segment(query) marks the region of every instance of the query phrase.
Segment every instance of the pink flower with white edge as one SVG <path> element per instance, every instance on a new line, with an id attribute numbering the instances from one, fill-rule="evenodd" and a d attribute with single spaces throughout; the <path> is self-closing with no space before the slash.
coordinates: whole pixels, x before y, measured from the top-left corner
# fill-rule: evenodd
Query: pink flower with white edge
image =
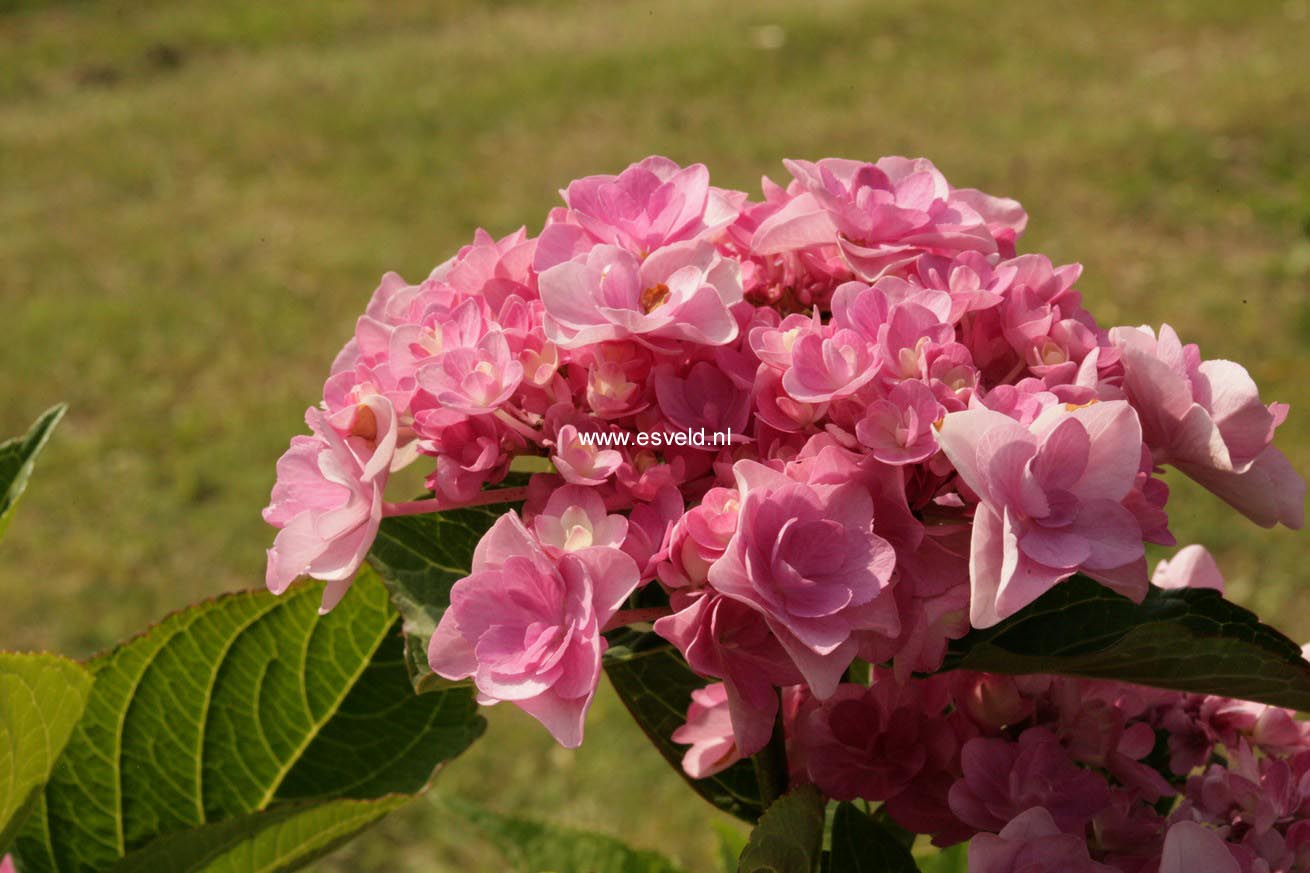
<path id="1" fill-rule="evenodd" d="M 729 343 L 738 336 L 738 325 L 728 308 L 743 299 L 738 264 L 721 256 L 709 242 L 686 242 L 663 247 L 641 262 L 626 250 L 607 245 L 596 246 L 580 259 L 561 263 L 542 273 L 538 282 L 545 307 L 544 327 L 547 338 L 563 348 L 574 349 L 602 341 L 632 338 L 657 348 L 675 347 L 678 342 L 711 346 Z"/>
<path id="2" fill-rule="evenodd" d="M 968 873 L 1118 873 L 1117 868 L 1091 860 L 1086 839 L 1060 830 L 1047 810 L 1041 807 L 1032 807 L 1013 818 L 998 834 L 980 833 L 970 841 L 968 849 Z M 1187 873 L 1210 872 L 1210 867 L 1192 867 Z"/>
<path id="3" fill-rule="evenodd" d="M 1172 328 L 1162 324 L 1157 336 L 1149 327 L 1111 329 L 1110 338 L 1122 354 L 1124 392 L 1141 417 L 1144 437 L 1157 464 L 1170 464 L 1212 491 L 1261 526 L 1270 527 L 1280 523 L 1293 529 L 1303 526 L 1306 484 L 1281 452 L 1270 445 L 1274 432 L 1287 416 L 1286 404 L 1262 404 L 1256 386 L 1243 366 L 1226 360 L 1202 361 L 1196 344 L 1183 345 Z"/>
<path id="4" fill-rule="evenodd" d="M 369 432 L 342 438 L 318 409 L 308 409 L 305 419 L 315 436 L 296 436 L 277 464 L 278 478 L 262 517 L 280 530 L 267 554 L 266 585 L 274 594 L 280 594 L 297 578 L 305 574 L 326 581 L 320 612 L 328 612 L 343 598 L 374 539 L 382 516 L 382 499 L 396 445 L 396 421 L 390 402 L 378 394 L 367 399 L 357 420 L 369 423 Z"/>
<path id="5" fill-rule="evenodd" d="M 551 458 L 562 477 L 571 484 L 593 486 L 603 484 L 623 463 L 623 456 L 617 450 L 600 448 L 594 440 L 584 442 L 574 424 L 566 424 L 557 431 Z"/>
<path id="6" fill-rule="evenodd" d="M 474 552 L 471 574 L 453 585 L 450 606 L 444 613 L 428 648 L 429 663 L 436 674 L 452 680 L 472 678 L 482 705 L 508 700 L 541 722 L 563 747 L 576 748 L 582 741 L 584 720 L 598 684 L 605 641 L 600 632 L 636 587 L 639 577 L 633 560 L 615 548 L 595 547 L 565 553 L 556 561 L 547 556 L 513 511 L 498 519 L 479 542 Z"/>
<path id="7" fill-rule="evenodd" d="M 1180 549 L 1173 558 L 1160 561 L 1152 577 L 1152 584 L 1165 589 L 1200 588 L 1224 592 L 1224 578 L 1214 558 L 1204 546 L 1193 544 Z"/>
<path id="8" fill-rule="evenodd" d="M 668 562 L 659 566 L 659 578 L 668 588 L 697 587 L 707 582 L 709 569 L 723 554 L 736 530 L 740 508 L 739 496 L 734 489 L 714 487 L 705 494 L 700 504 L 687 511 L 674 525 L 671 532 Z"/>
<path id="9" fill-rule="evenodd" d="M 533 530 L 542 549 L 551 557 L 558 557 L 565 553 L 595 547 L 620 548 L 626 536 L 628 527 L 627 519 L 620 515 L 608 515 L 604 503 L 596 490 L 576 485 L 565 485 L 552 493 L 543 510 L 532 519 Z"/>
<path id="10" fill-rule="evenodd" d="M 861 443 L 870 448 L 872 457 L 886 464 L 901 465 L 918 463 L 931 457 L 938 450 L 934 424 L 944 418 L 945 410 L 929 387 L 919 381 L 906 381 L 897 384 L 885 399 L 876 400 L 870 404 L 864 418 L 856 425 L 856 434 Z"/>
<path id="11" fill-rule="evenodd" d="M 1141 429 L 1133 409 L 1124 401 L 1108 401 L 1070 410 L 1062 405 L 1051 406 L 1027 428 L 1001 413 L 980 409 L 948 414 L 937 433 L 940 446 L 967 486 L 981 499 L 974 516 L 970 564 L 971 590 L 970 618 L 974 627 L 989 627 L 1026 606 L 1057 584 L 1080 570 L 1125 595 L 1141 599 L 1148 586 L 1141 527 L 1123 502 L 1135 483 L 1140 457 Z"/>
<path id="12" fill-rule="evenodd" d="M 738 215 L 746 198 L 744 193 L 720 190 L 709 185 L 709 172 L 702 163 L 682 168 L 668 158 L 653 156 L 631 165 L 618 175 L 596 175 L 574 180 L 561 194 L 568 207 L 563 220 L 550 222 L 539 239 L 534 266 L 540 272 L 574 257 L 597 243 L 622 247 L 641 259 L 667 244 L 689 240 L 730 224 Z"/>
<path id="13" fill-rule="evenodd" d="M 494 329 L 481 338 L 476 346 L 447 350 L 436 363 L 427 365 L 418 371 L 418 384 L 432 395 L 440 405 L 470 415 L 492 414 L 507 402 L 521 382 L 524 374 L 523 365 L 513 356 L 503 333 Z"/>
<path id="14" fill-rule="evenodd" d="M 690 745 L 682 760 L 683 770 L 694 779 L 706 778 L 722 771 L 743 758 L 734 737 L 725 686 L 720 682 L 693 691 L 685 722 L 670 735 L 675 743 Z"/>
<path id="15" fill-rule="evenodd" d="M 862 630 L 894 636 L 900 627 L 893 597 L 881 597 L 888 589 L 895 564 L 895 550 L 872 530 L 873 500 L 861 483 L 808 485 L 754 461 L 738 461 L 733 468 L 742 505 L 736 531 L 723 556 L 709 569 L 709 582 L 717 591 L 760 612 L 816 695 L 823 699 L 831 694 L 857 652 Z"/>

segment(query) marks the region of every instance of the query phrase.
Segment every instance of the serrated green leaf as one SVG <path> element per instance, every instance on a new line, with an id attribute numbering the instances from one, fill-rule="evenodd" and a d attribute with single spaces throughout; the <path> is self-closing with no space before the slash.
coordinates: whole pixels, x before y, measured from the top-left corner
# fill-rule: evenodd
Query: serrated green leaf
<path id="1" fill-rule="evenodd" d="M 31 808 L 82 714 L 92 682 L 91 673 L 75 661 L 47 654 L 16 654 L 0 652 L 0 855 L 4 854 Z"/>
<path id="2" fill-rule="evenodd" d="M 1295 643 L 1213 590 L 1165 590 L 1152 587 L 1142 604 L 1136 604 L 1087 578 L 1075 577 L 1059 585 L 1020 612 L 993 627 L 972 632 L 952 644 L 944 669 L 958 668 L 1012 674 L 1045 673 L 1109 679 L 1171 689 L 1228 696 L 1310 711 L 1310 666 Z"/>
<path id="3" fill-rule="evenodd" d="M 26 873 L 104 871 L 163 836 L 214 825 L 293 800 L 369 799 L 423 790 L 436 766 L 463 751 L 485 727 L 467 688 L 416 697 L 409 686 L 398 622 L 384 586 L 371 571 L 363 571 L 342 603 L 326 617 L 316 615 L 322 585 L 301 584 L 279 598 L 262 591 L 227 595 L 172 615 L 149 631 L 88 663 L 95 679 L 85 713 L 43 792 L 42 808 L 20 835 L 18 849 Z"/>
<path id="4" fill-rule="evenodd" d="M 449 799 L 444 805 L 452 815 L 466 823 L 485 840 L 494 846 L 516 873 L 657 873 L 681 873 L 673 862 L 657 853 L 633 848 L 609 836 L 496 813 L 463 801 Z"/>
<path id="5" fill-rule="evenodd" d="M 626 633 L 622 649 L 615 648 L 605 662 L 605 670 L 617 694 L 634 719 L 668 762 L 699 794 L 716 806 L 748 822 L 756 822 L 762 811 L 758 781 L 749 761 L 741 761 L 720 773 L 704 779 L 690 779 L 682 769 L 681 762 L 687 748 L 672 741 L 671 734 L 684 723 L 692 692 L 706 684 L 706 680 L 693 672 L 677 650 L 653 633 Z"/>
<path id="6" fill-rule="evenodd" d="M 405 636 L 406 661 L 415 690 L 425 692 L 446 687 L 428 668 L 426 646 L 449 602 L 450 589 L 456 581 L 468 574 L 474 550 L 482 535 L 509 507 L 501 505 L 454 510 L 433 514 L 390 517 L 383 520 L 368 559 L 387 585 L 393 603 L 402 616 Z"/>
<path id="7" fill-rule="evenodd" d="M 819 868 L 824 835 L 826 800 L 813 786 L 802 786 L 779 798 L 765 812 L 752 832 L 738 863 L 738 873 L 813 873 Z"/>
<path id="8" fill-rule="evenodd" d="M 268 872 L 293 870 L 332 851 L 363 829 L 410 800 L 408 796 L 401 795 L 366 801 L 342 800 L 284 804 L 272 810 L 246 815 L 166 836 L 127 856 L 112 868 L 112 873 L 230 873 Z"/>
<path id="9" fill-rule="evenodd" d="M 49 409 L 40 416 L 25 435 L 0 443 L 0 539 L 4 536 L 14 509 L 26 486 L 37 457 L 44 447 L 54 428 L 66 411 L 66 405 L 60 404 Z"/>
<path id="10" fill-rule="evenodd" d="M 917 873 L 918 869 L 910 851 L 894 834 L 848 801 L 838 805 L 833 819 L 829 865 L 829 873 Z"/>

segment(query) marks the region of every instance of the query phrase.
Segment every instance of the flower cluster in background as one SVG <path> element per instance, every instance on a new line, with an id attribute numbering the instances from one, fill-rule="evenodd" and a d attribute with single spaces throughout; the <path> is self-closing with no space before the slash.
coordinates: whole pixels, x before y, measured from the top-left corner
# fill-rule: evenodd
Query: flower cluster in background
<path id="1" fill-rule="evenodd" d="M 430 644 L 433 671 L 475 684 L 481 703 L 510 701 L 540 720 L 565 746 L 577 746 L 599 678 L 607 628 L 648 619 L 706 681 L 676 739 L 688 743 L 687 771 L 702 776 L 765 747 L 782 717 L 793 774 L 833 797 L 883 801 L 900 824 L 948 843 L 972 837 L 977 870 L 1152 870 L 1218 847 L 1243 871 L 1280 870 L 1303 855 L 1304 732 L 1275 710 L 1114 685 L 949 674 L 913 680 L 940 667 L 950 640 L 1006 619 L 1076 572 L 1138 600 L 1149 590 L 1144 543 L 1171 545 L 1163 465 L 1181 470 L 1260 525 L 1302 525 L 1306 485 L 1271 441 L 1288 408 L 1265 402 L 1241 365 L 1203 358 L 1168 327 L 1101 327 L 1081 302 L 1078 267 L 1015 251 L 1028 218 L 1017 202 L 953 186 L 925 159 L 787 161 L 788 185 L 764 181 L 763 200 L 711 186 L 707 169 L 652 156 L 617 175 L 574 180 L 536 238 L 522 230 L 498 240 L 483 232 L 417 286 L 388 274 L 335 362 L 308 427 L 282 458 L 266 519 L 280 529 L 269 555 L 267 585 L 278 592 L 303 573 L 328 581 L 324 610 L 342 597 L 385 516 L 522 500 L 486 533 Z M 1161 585 L 1220 587 L 1218 571 L 1204 551 L 1184 549 L 1155 575 Z M 733 433 L 732 445 L 644 447 L 591 435 L 698 430 Z M 384 499 L 389 473 L 423 459 L 432 498 L 396 504 Z M 520 455 L 550 459 L 525 488 L 497 488 Z M 871 685 L 846 681 L 857 661 L 878 665 Z"/>

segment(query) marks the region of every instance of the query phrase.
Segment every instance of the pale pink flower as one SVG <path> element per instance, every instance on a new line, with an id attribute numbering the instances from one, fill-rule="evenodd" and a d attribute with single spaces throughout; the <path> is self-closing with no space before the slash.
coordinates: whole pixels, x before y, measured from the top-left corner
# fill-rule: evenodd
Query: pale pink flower
<path id="1" fill-rule="evenodd" d="M 417 374 L 418 384 L 443 406 L 470 415 L 492 414 L 507 402 L 523 378 L 523 365 L 513 356 L 503 333 L 493 330 L 484 335 L 475 346 L 451 349 L 444 352 L 436 362 L 423 367 Z"/>
<path id="2" fill-rule="evenodd" d="M 1304 521 L 1305 482 L 1280 451 L 1270 445 L 1275 430 L 1287 416 L 1286 404 L 1262 404 L 1256 386 L 1243 366 L 1225 360 L 1203 361 L 1195 344 L 1183 345 L 1168 324 L 1162 325 L 1157 336 L 1149 327 L 1112 329 L 1109 336 L 1122 353 L 1123 389 L 1142 420 L 1143 435 L 1157 463 L 1173 465 L 1262 526 L 1271 527 L 1278 523 L 1298 529 Z"/>
<path id="3" fill-rule="evenodd" d="M 674 588 L 703 585 L 707 581 L 709 569 L 723 554 L 736 530 L 740 509 L 739 496 L 735 490 L 715 487 L 704 495 L 700 504 L 687 511 L 674 525 L 670 533 L 668 562 L 659 567 L 659 578 L 667 587 Z"/>
<path id="4" fill-rule="evenodd" d="M 716 683 L 693 691 L 685 723 L 670 734 L 673 742 L 690 745 L 682 760 L 683 770 L 694 779 L 706 778 L 722 771 L 743 758 L 734 738 L 725 685 Z"/>
<path id="5" fill-rule="evenodd" d="M 1036 805 L 1016 816 L 998 834 L 980 833 L 970 841 L 968 849 L 968 873 L 1117 873 L 1116 868 L 1093 861 L 1089 854 L 1087 840 L 1060 830 L 1046 809 Z M 1194 866 L 1186 873 L 1200 873 L 1211 868 Z"/>
<path id="6" fill-rule="evenodd" d="M 553 491 L 543 510 L 532 519 L 532 527 L 539 543 L 548 556 L 556 558 L 565 553 L 595 547 L 619 548 L 627 535 L 628 523 L 624 516 L 607 514 L 604 502 L 596 490 L 577 485 L 565 485 Z"/>
<path id="7" fill-rule="evenodd" d="M 1136 480 L 1141 441 L 1140 428 L 1132 408 L 1122 401 L 1109 401 L 1071 410 L 1061 406 L 1049 407 L 1028 429 L 999 412 L 972 410 L 946 415 L 938 436 L 940 446 L 968 487 L 981 501 L 975 513 L 971 550 L 971 621 L 975 627 L 988 627 L 1023 608 L 1060 581 L 1081 570 L 1131 597 L 1145 596 L 1147 584 L 1142 535 L 1137 519 L 1122 503 Z"/>
<path id="8" fill-rule="evenodd" d="M 382 499 L 396 445 L 396 419 L 389 401 L 378 394 L 367 399 L 356 418 L 357 434 L 341 437 L 318 409 L 309 409 L 305 418 L 315 436 L 297 436 L 277 464 L 278 478 L 262 517 L 280 530 L 267 554 L 266 586 L 274 593 L 280 594 L 298 577 L 305 574 L 328 582 L 322 598 L 321 612 L 331 610 L 346 593 L 376 534 L 382 512 Z"/>
<path id="9" fill-rule="evenodd" d="M 677 243 L 658 250 L 643 261 L 623 249 L 607 245 L 596 246 L 580 259 L 561 263 L 540 274 L 540 294 L 545 305 L 544 327 L 547 338 L 564 348 L 572 349 L 607 340 L 632 338 L 662 349 L 679 342 L 703 345 L 721 345 L 737 338 L 738 326 L 728 308 L 743 298 L 737 263 L 718 254 L 713 245 L 702 242 Z"/>
<path id="10" fill-rule="evenodd" d="M 1160 561 L 1152 577 L 1152 583 L 1159 587 L 1169 589 L 1196 588 L 1211 589 L 1224 593 L 1224 582 L 1222 574 L 1214 558 L 1204 546 L 1193 544 L 1180 549 L 1171 559 Z"/>
<path id="11" fill-rule="evenodd" d="M 828 697 L 859 648 L 858 633 L 870 630 L 894 636 L 900 630 L 894 600 L 880 596 L 888 588 L 896 557 L 890 544 L 872 532 L 873 502 L 867 490 L 858 483 L 810 486 L 753 461 L 740 461 L 733 467 L 742 506 L 736 531 L 723 556 L 709 570 L 709 582 L 718 592 L 760 611 L 817 696 Z"/>
<path id="12" fill-rule="evenodd" d="M 539 273 L 574 256 L 594 244 L 618 245 L 641 259 L 669 243 L 689 240 L 732 223 L 745 200 L 745 194 L 710 187 L 708 170 L 700 163 L 682 168 L 665 157 L 653 156 L 631 165 L 618 175 L 597 175 L 575 180 L 561 194 L 568 207 L 565 220 L 548 223 L 538 243 L 535 266 Z"/>
<path id="13" fill-rule="evenodd" d="M 878 399 L 869 404 L 867 411 L 856 427 L 856 434 L 862 444 L 870 448 L 872 457 L 886 464 L 897 465 L 918 463 L 928 459 L 938 450 L 934 424 L 943 418 L 946 411 L 929 388 L 921 381 L 906 381 L 897 384 L 885 399 Z"/>
<path id="14" fill-rule="evenodd" d="M 512 511 L 499 519 L 476 545 L 470 575 L 454 583 L 449 604 L 429 645 L 429 663 L 436 674 L 452 680 L 472 678 L 482 705 L 508 700 L 541 722 L 564 747 L 575 748 L 582 742 L 584 720 L 597 686 L 606 643 L 600 632 L 639 583 L 637 568 L 632 559 L 616 548 L 596 547 L 567 552 L 556 561 L 549 558 Z"/>
<path id="15" fill-rule="evenodd" d="M 623 462 L 623 457 L 617 450 L 601 447 L 594 441 L 586 442 L 580 437 L 578 428 L 572 424 L 566 424 L 557 431 L 551 458 L 563 479 L 572 484 L 593 486 L 601 484 L 613 474 Z"/>
<path id="16" fill-rule="evenodd" d="M 0 873 L 16 873 L 16 869 L 11 855 L 5 855 L 0 860 Z"/>
<path id="17" fill-rule="evenodd" d="M 794 342 L 791 366 L 783 376 L 783 387 L 794 399 L 809 403 L 825 402 L 852 394 L 876 375 L 877 367 L 872 348 L 865 338 L 855 331 L 846 329 L 830 332 L 806 331 Z"/>

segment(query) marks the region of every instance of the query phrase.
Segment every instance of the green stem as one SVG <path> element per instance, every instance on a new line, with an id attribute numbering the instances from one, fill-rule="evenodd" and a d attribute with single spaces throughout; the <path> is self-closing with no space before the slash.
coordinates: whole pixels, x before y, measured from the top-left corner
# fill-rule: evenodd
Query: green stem
<path id="1" fill-rule="evenodd" d="M 779 710 L 771 737 L 767 745 L 752 757 L 754 767 L 760 791 L 762 808 L 766 809 L 776 800 L 788 791 L 789 773 L 780 699 Z"/>

